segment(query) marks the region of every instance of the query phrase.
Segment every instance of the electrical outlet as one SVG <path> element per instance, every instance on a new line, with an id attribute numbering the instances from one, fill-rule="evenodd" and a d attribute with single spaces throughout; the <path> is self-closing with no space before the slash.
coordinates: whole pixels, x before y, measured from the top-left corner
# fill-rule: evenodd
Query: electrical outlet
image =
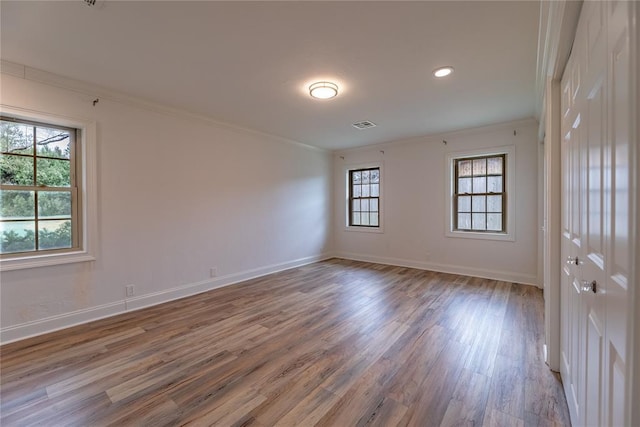
<path id="1" fill-rule="evenodd" d="M 126 297 L 131 297 L 135 295 L 135 286 L 133 285 L 127 285 L 125 288 L 126 293 Z"/>
<path id="2" fill-rule="evenodd" d="M 210 268 L 210 277 L 212 278 L 217 277 L 218 273 L 217 271 L 217 267 L 214 267 Z"/>

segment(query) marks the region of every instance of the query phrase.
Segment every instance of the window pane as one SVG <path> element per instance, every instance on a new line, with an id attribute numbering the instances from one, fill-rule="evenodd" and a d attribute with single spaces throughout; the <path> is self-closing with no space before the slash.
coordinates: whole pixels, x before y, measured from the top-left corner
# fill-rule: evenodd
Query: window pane
<path id="1" fill-rule="evenodd" d="M 356 184 L 361 183 L 361 172 L 353 172 L 352 175 L 353 183 Z"/>
<path id="2" fill-rule="evenodd" d="M 7 185 L 17 185 L 32 186 L 34 185 L 33 164 L 33 157 L 15 156 L 14 155 L 2 154 L 0 157 L 0 163 L 1 183 Z"/>
<path id="3" fill-rule="evenodd" d="M 363 184 L 362 187 L 362 192 L 361 196 L 364 197 L 369 197 L 370 193 L 370 185 L 368 184 Z"/>
<path id="4" fill-rule="evenodd" d="M 37 127 L 36 130 L 36 152 L 38 156 L 43 156 L 70 159 L 70 142 L 71 140 L 69 132 L 58 129 Z"/>
<path id="5" fill-rule="evenodd" d="M 362 183 L 364 184 L 368 184 L 370 182 L 369 179 L 369 171 L 362 171 Z"/>
<path id="6" fill-rule="evenodd" d="M 48 191 L 40 191 L 38 194 L 38 217 L 41 219 L 65 219 L 71 217 L 71 192 L 67 191 L 58 191 L 54 192 Z"/>
<path id="7" fill-rule="evenodd" d="M 458 212 L 470 212 L 471 210 L 471 197 L 469 196 L 461 196 L 459 197 L 458 198 Z"/>
<path id="8" fill-rule="evenodd" d="M 486 215 L 483 213 L 473 213 L 472 216 L 472 229 L 477 230 L 486 230 Z"/>
<path id="9" fill-rule="evenodd" d="M 353 197 L 361 197 L 361 185 L 353 185 Z"/>
<path id="10" fill-rule="evenodd" d="M 471 229 L 471 214 L 465 213 L 461 213 L 459 214 L 458 215 L 458 228 L 461 229 Z"/>
<path id="11" fill-rule="evenodd" d="M 496 196 L 487 196 L 487 212 L 492 212 L 501 213 L 502 211 L 502 197 L 503 196 L 500 195 Z"/>
<path id="12" fill-rule="evenodd" d="M 379 184 L 372 184 L 370 190 L 370 196 L 375 197 L 379 197 Z"/>
<path id="13" fill-rule="evenodd" d="M 369 199 L 362 199 L 361 202 L 361 211 L 365 212 L 369 211 Z"/>
<path id="14" fill-rule="evenodd" d="M 56 187 L 70 187 L 70 162 L 67 160 L 60 160 L 37 158 L 37 185 L 42 185 Z"/>
<path id="15" fill-rule="evenodd" d="M 458 164 L 458 176 L 461 177 L 471 176 L 472 167 L 472 163 L 469 159 L 464 161 L 459 161 Z"/>
<path id="16" fill-rule="evenodd" d="M 360 213 L 358 212 L 354 212 L 352 215 L 352 225 L 361 225 L 361 220 Z"/>
<path id="17" fill-rule="evenodd" d="M 502 176 L 492 176 L 488 177 L 488 187 L 487 192 L 501 193 L 503 191 L 502 186 Z"/>
<path id="18" fill-rule="evenodd" d="M 460 178 L 458 181 L 458 193 L 460 194 L 471 193 L 471 178 Z"/>
<path id="19" fill-rule="evenodd" d="M 373 183 L 379 183 L 379 170 L 377 169 L 370 171 L 370 182 Z"/>
<path id="20" fill-rule="evenodd" d="M 0 150 L 5 153 L 10 153 L 33 154 L 33 126 L 23 124 L 19 124 L 7 121 L 0 121 Z"/>
<path id="21" fill-rule="evenodd" d="M 71 220 L 55 220 L 53 221 L 40 221 L 38 234 L 39 242 L 39 249 L 48 249 L 71 248 Z"/>
<path id="22" fill-rule="evenodd" d="M 488 158 L 488 174 L 502 174 L 502 157 L 496 157 L 492 158 Z"/>
<path id="23" fill-rule="evenodd" d="M 378 207 L 378 199 L 370 199 L 369 211 L 376 212 L 379 210 Z"/>
<path id="24" fill-rule="evenodd" d="M 472 199 L 472 211 L 475 212 L 486 212 L 485 196 L 473 196 Z"/>
<path id="25" fill-rule="evenodd" d="M 35 251 L 35 221 L 26 221 L 12 222 L 0 222 L 0 230 L 1 234 L 0 245 L 0 253 L 8 253 L 28 251 Z"/>
<path id="26" fill-rule="evenodd" d="M 486 175 L 486 159 L 476 159 L 474 160 L 473 161 L 473 174 L 474 176 L 481 175 Z"/>
<path id="27" fill-rule="evenodd" d="M 502 215 L 500 214 L 487 214 L 487 229 L 493 231 L 502 231 Z"/>
<path id="28" fill-rule="evenodd" d="M 35 219 L 35 199 L 33 191 L 0 190 L 0 219 Z"/>
<path id="29" fill-rule="evenodd" d="M 352 203 L 352 210 L 355 211 L 359 211 L 361 210 L 361 206 L 359 198 L 358 200 L 353 200 Z"/>
<path id="30" fill-rule="evenodd" d="M 378 226 L 378 214 L 377 212 L 375 213 L 370 213 L 370 225 L 374 226 Z"/>
<path id="31" fill-rule="evenodd" d="M 486 191 L 486 177 L 474 177 L 473 180 L 473 193 L 485 193 Z"/>
<path id="32" fill-rule="evenodd" d="M 365 212 L 361 213 L 361 225 L 369 225 L 369 213 L 363 213 Z"/>

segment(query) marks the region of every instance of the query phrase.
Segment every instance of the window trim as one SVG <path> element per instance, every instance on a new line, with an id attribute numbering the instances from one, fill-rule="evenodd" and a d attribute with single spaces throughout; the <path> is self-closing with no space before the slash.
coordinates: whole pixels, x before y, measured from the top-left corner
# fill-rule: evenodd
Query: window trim
<path id="1" fill-rule="evenodd" d="M 77 213 L 78 225 L 81 229 L 78 248 L 62 252 L 56 251 L 36 253 L 28 252 L 17 254 L 6 254 L 10 256 L 0 258 L 0 271 L 6 271 L 55 265 L 91 261 L 95 261 L 95 240 L 97 232 L 96 153 L 96 122 L 85 119 L 64 116 L 0 104 L 0 114 L 20 120 L 77 129 L 76 136 L 76 172 L 80 175 L 75 177 L 81 184 L 78 190 L 78 196 L 82 201 L 81 211 Z"/>
<path id="2" fill-rule="evenodd" d="M 491 240 L 515 241 L 515 181 L 516 177 L 515 170 L 515 145 L 495 147 L 465 151 L 451 152 L 446 154 L 446 178 L 447 188 L 445 205 L 446 207 L 446 223 L 445 233 L 446 237 Z M 505 192 L 504 210 L 505 222 L 505 231 L 467 231 L 455 229 L 455 160 L 466 158 L 494 156 L 496 155 L 505 155 L 505 161 L 504 165 L 505 169 L 504 181 L 506 181 Z"/>
<path id="3" fill-rule="evenodd" d="M 345 216 L 344 221 L 344 231 L 370 233 L 384 233 L 384 170 L 382 162 L 370 162 L 368 163 L 349 164 L 344 166 L 343 174 L 344 178 L 345 200 L 344 198 L 345 205 L 344 212 Z M 379 214 L 378 221 L 378 226 L 370 226 L 350 225 L 350 172 L 352 171 L 364 169 L 373 169 L 375 168 L 379 169 L 380 173 L 379 183 L 378 210 Z"/>

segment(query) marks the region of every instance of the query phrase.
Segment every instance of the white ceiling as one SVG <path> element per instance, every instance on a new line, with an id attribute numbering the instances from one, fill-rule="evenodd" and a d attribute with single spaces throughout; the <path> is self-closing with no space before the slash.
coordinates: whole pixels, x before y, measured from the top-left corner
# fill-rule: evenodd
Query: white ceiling
<path id="1" fill-rule="evenodd" d="M 107 1 L 99 8 L 86 6 L 81 0 L 35 2 L 2 0 L 1 5 L 1 58 L 87 82 L 162 104 L 204 114 L 218 120 L 327 149 L 339 149 L 449 131 L 533 116 L 539 9 L 538 1 L 319 2 Z M 310 99 L 307 88 L 311 82 L 326 79 L 336 82 L 340 88 L 339 97 L 326 101 Z M 430 72 L 442 64 L 455 66 L 455 73 L 447 80 L 436 80 Z M 365 120 L 373 121 L 378 127 L 365 130 L 354 129 L 350 124 Z"/>

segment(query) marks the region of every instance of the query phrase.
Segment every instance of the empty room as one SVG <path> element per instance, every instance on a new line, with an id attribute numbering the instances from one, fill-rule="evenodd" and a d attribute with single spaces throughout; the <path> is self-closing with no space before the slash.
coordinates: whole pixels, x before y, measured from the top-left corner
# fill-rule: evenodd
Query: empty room
<path id="1" fill-rule="evenodd" d="M 0 425 L 5 426 L 509 426 L 640 426 L 639 192 L 640 3 L 633 1 L 39 1 L 0 0 Z"/>

